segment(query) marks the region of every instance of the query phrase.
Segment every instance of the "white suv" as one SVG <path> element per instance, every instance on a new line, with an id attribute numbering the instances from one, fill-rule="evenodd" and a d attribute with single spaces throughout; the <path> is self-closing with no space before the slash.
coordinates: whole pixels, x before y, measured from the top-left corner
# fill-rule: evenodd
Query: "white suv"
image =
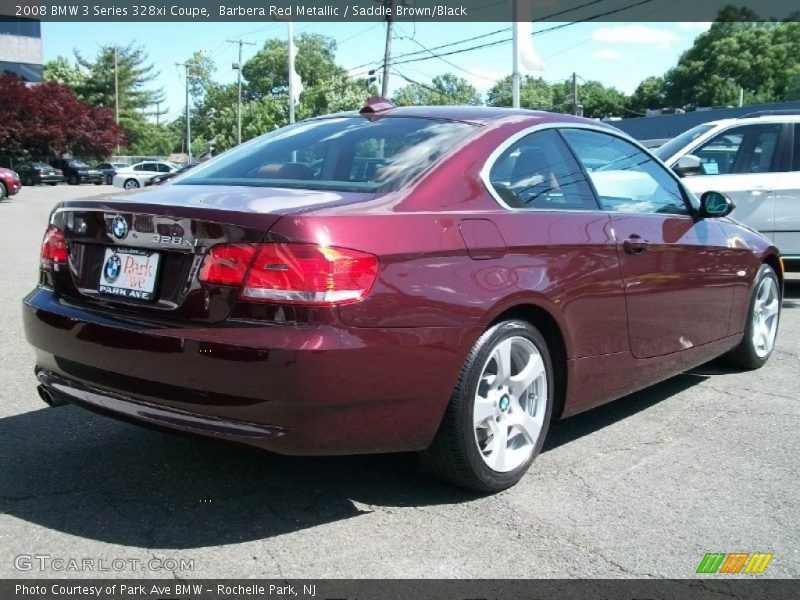
<path id="1" fill-rule="evenodd" d="M 794 270 L 800 268 L 800 114 L 781 114 L 777 111 L 772 113 L 755 113 L 742 118 L 717 121 L 698 125 L 659 147 L 654 153 L 683 178 L 687 187 L 698 196 L 706 191 L 713 190 L 725 193 L 732 199 L 736 207 L 732 215 L 740 221 L 758 230 L 773 241 L 780 250 L 788 267 Z"/>

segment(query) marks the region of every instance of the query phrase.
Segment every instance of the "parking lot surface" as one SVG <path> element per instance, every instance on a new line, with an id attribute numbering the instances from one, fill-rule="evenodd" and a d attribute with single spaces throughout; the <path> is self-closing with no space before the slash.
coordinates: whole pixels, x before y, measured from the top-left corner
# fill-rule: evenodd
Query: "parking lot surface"
<path id="1" fill-rule="evenodd" d="M 692 577 L 705 552 L 770 552 L 775 555 L 762 577 L 800 577 L 800 540 L 797 513 L 800 413 L 800 278 L 790 275 L 776 351 L 765 369 L 740 374 L 713 363 L 600 408 L 553 425 L 542 455 L 519 485 L 501 494 L 483 497 L 446 486 L 420 473 L 414 455 L 326 458 L 286 458 L 234 446 L 167 435 L 108 419 L 72 406 L 48 409 L 35 393 L 34 356 L 23 337 L 19 303 L 36 282 L 39 246 L 49 211 L 57 201 L 112 191 L 109 186 L 30 187 L 0 204 L 0 369 L 0 577 L 231 577 L 297 578 L 470 577 L 477 578 Z M 69 569 L 69 559 L 93 561 L 76 570 Z"/>

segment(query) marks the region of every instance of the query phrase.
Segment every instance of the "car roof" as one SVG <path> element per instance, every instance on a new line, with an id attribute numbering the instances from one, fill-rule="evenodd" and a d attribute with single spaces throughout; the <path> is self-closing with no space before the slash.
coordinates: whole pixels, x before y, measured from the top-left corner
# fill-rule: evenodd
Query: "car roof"
<path id="1" fill-rule="evenodd" d="M 761 123 L 788 122 L 800 122 L 800 114 L 785 114 L 781 115 L 767 115 L 748 117 L 731 118 L 708 122 L 707 124 L 716 126 L 741 125 Z"/>
<path id="2" fill-rule="evenodd" d="M 407 106 L 393 108 L 363 115 L 357 111 L 350 111 L 317 117 L 311 120 L 360 116 L 381 117 L 385 116 L 396 117 L 439 119 L 465 122 L 476 124 L 484 124 L 496 121 L 525 118 L 530 120 L 532 124 L 550 122 L 578 122 L 585 123 L 589 122 L 598 125 L 606 125 L 601 122 L 565 114 L 525 109 L 517 109 L 502 107 L 470 106 Z"/>

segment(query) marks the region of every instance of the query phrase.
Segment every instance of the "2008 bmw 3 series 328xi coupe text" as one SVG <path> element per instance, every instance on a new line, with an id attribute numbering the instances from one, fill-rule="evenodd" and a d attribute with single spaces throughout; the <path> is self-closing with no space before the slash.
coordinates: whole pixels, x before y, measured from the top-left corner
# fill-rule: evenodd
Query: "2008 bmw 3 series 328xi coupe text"
<path id="1" fill-rule="evenodd" d="M 25 335 L 36 350 L 40 394 L 50 404 L 69 402 L 123 419 L 239 442 L 286 454 L 335 454 L 419 451 L 429 471 L 457 485 L 493 492 L 517 483 L 540 450 L 550 422 L 622 396 L 727 353 L 733 363 L 748 370 L 763 366 L 774 348 L 784 279 L 779 251 L 761 235 L 727 217 L 733 206 L 725 195 L 709 192 L 697 200 L 663 164 L 613 127 L 570 116 L 507 109 L 438 107 L 399 108 L 375 99 L 360 111 L 312 119 L 265 134 L 150 190 L 57 204 L 42 244 L 40 283 L 24 300 Z"/>

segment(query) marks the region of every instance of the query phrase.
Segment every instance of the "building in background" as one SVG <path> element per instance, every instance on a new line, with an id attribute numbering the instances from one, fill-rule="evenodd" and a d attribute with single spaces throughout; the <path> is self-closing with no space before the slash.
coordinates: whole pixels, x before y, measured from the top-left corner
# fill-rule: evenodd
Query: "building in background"
<path id="1" fill-rule="evenodd" d="M 0 73 L 7 72 L 12 73 L 31 83 L 38 83 L 42 81 L 43 53 L 41 35 L 41 24 L 38 20 L 22 19 L 16 19 L 0 15 Z"/>

